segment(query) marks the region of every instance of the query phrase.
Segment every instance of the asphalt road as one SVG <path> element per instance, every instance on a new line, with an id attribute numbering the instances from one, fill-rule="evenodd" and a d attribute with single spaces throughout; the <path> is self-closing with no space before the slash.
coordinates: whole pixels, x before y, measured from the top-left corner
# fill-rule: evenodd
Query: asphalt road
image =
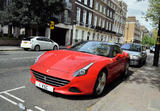
<path id="1" fill-rule="evenodd" d="M 49 93 L 41 90 L 35 87 L 30 81 L 30 74 L 29 70 L 30 66 L 34 63 L 34 59 L 39 55 L 45 52 L 43 51 L 39 52 L 29 51 L 0 51 L 0 111 L 22 111 L 24 108 L 24 111 L 85 111 L 90 107 L 100 100 L 103 96 L 98 98 L 96 98 L 92 96 L 67 96 L 59 94 L 53 93 Z M 120 84 L 125 81 L 124 78 L 118 78 L 116 81 L 109 85 L 104 94 L 104 96 L 107 94 Z M 140 69 L 136 67 L 132 67 L 131 69 L 130 67 L 130 73 L 135 73 L 135 72 Z M 149 57 L 153 57 L 153 53 L 152 56 L 147 56 Z M 148 59 L 148 61 L 152 59 Z"/>
<path id="2" fill-rule="evenodd" d="M 50 111 L 86 111 L 88 107 L 89 107 L 96 103 L 100 98 L 95 98 L 91 96 L 67 96 L 53 93 L 53 94 L 46 92 L 43 91 L 37 88 L 31 83 L 30 82 L 30 74 L 29 70 L 30 66 L 34 63 L 34 59 L 39 55 L 45 51 L 40 52 L 28 51 L 1 51 L 0 54 L 0 111 L 21 111 L 25 108 L 26 111 L 45 111 L 43 110 Z M 19 108 L 21 105 L 21 109 Z"/>

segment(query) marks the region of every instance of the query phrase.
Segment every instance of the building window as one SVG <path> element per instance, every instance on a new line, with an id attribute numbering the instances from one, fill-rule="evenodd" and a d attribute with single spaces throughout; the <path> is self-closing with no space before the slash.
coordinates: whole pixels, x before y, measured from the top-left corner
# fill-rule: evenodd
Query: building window
<path id="1" fill-rule="evenodd" d="M 80 20 L 80 16 L 81 12 L 80 14 L 81 10 L 78 6 L 77 8 L 77 19 L 76 19 L 78 22 L 79 24 Z"/>
<path id="2" fill-rule="evenodd" d="M 90 0 L 90 5 L 89 5 L 92 9 L 93 5 L 93 0 Z"/>
<path id="3" fill-rule="evenodd" d="M 95 16 L 94 19 L 94 26 L 97 26 L 97 16 Z"/>
<path id="4" fill-rule="evenodd" d="M 100 5 L 100 12 L 102 12 L 102 5 Z"/>
<path id="5" fill-rule="evenodd" d="M 89 13 L 88 23 L 90 27 L 92 23 L 92 13 Z"/>
<path id="6" fill-rule="evenodd" d="M 76 28 L 75 35 L 75 40 L 78 40 L 78 30 Z"/>
<path id="7" fill-rule="evenodd" d="M 84 31 L 82 31 L 82 42 L 84 39 Z"/>
<path id="8" fill-rule="evenodd" d="M 92 40 L 95 40 L 95 33 L 93 33 L 93 37 Z"/>
<path id="9" fill-rule="evenodd" d="M 101 18 L 99 18 L 99 25 L 101 28 Z"/>
<path id="10" fill-rule="evenodd" d="M 103 10 L 103 14 L 106 14 L 106 7 L 104 7 Z"/>
<path id="11" fill-rule="evenodd" d="M 87 11 L 85 10 L 83 10 L 83 20 L 84 26 L 86 23 L 86 19 Z"/>
<path id="12" fill-rule="evenodd" d="M 108 8 L 107 13 L 108 18 L 109 17 L 110 11 Z"/>
<path id="13" fill-rule="evenodd" d="M 94 9 L 98 10 L 98 2 L 96 2 L 96 8 Z"/>
<path id="14" fill-rule="evenodd" d="M 108 30 L 108 25 L 109 25 L 107 20 L 106 23 L 106 30 Z"/>
<path id="15" fill-rule="evenodd" d="M 87 5 L 88 0 L 84 0 L 84 4 Z"/>
<path id="16" fill-rule="evenodd" d="M 102 28 L 104 28 L 105 24 L 105 19 L 103 19 L 102 24 Z"/>

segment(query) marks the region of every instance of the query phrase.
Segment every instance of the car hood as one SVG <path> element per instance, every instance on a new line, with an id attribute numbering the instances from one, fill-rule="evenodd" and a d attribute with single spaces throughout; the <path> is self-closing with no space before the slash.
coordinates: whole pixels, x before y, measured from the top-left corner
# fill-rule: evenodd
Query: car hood
<path id="1" fill-rule="evenodd" d="M 53 70 L 61 71 L 63 72 L 72 73 L 82 68 L 91 63 L 95 63 L 97 61 L 105 60 L 106 58 L 107 57 L 99 56 L 95 55 L 86 53 L 79 52 L 67 50 L 57 50 L 55 51 L 49 51 L 42 55 L 39 59 L 35 65 L 39 65 L 47 68 Z"/>
<path id="2" fill-rule="evenodd" d="M 140 56 L 142 54 L 139 52 L 133 51 L 123 50 L 126 52 L 131 56 L 134 55 Z"/>

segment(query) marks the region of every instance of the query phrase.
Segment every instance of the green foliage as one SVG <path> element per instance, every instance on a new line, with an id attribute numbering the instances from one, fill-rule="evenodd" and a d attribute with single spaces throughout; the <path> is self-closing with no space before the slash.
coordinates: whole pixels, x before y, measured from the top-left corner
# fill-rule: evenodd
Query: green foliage
<path id="1" fill-rule="evenodd" d="M 149 7 L 146 14 L 146 20 L 151 19 L 149 20 L 153 21 L 154 26 L 157 26 L 160 18 L 160 0 L 149 0 Z"/>
<path id="2" fill-rule="evenodd" d="M 145 35 L 142 39 L 142 43 L 143 45 L 152 46 L 155 44 L 156 39 L 155 38 L 151 38 L 151 37 Z"/>
<path id="3" fill-rule="evenodd" d="M 39 27 L 39 28 L 47 26 L 50 22 L 51 20 L 56 18 L 56 17 L 52 15 L 56 15 L 62 12 L 63 12 L 64 8 L 64 0 L 13 0 L 13 2 L 9 5 L 6 7 L 5 7 L 3 11 L 0 11 L 0 22 L 3 24 L 8 24 L 13 26 L 29 28 L 35 28 Z"/>

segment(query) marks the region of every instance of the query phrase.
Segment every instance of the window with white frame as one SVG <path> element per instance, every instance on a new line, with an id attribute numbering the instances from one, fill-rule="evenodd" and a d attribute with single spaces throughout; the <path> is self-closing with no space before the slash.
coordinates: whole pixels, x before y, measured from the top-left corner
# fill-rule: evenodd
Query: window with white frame
<path id="1" fill-rule="evenodd" d="M 81 10 L 78 6 L 77 9 L 77 19 L 75 19 L 79 22 L 78 23 L 80 22 L 80 18 Z"/>
<path id="2" fill-rule="evenodd" d="M 76 29 L 75 32 L 75 40 L 78 40 L 78 29 Z"/>
<path id="3" fill-rule="evenodd" d="M 94 16 L 94 26 L 97 26 L 97 16 Z"/>
<path id="4" fill-rule="evenodd" d="M 82 29 L 82 40 L 84 40 L 84 31 Z"/>
<path id="5" fill-rule="evenodd" d="M 102 12 L 102 5 L 100 5 L 100 12 Z"/>
<path id="6" fill-rule="evenodd" d="M 99 25 L 101 28 L 101 17 L 99 17 Z"/>
<path id="7" fill-rule="evenodd" d="M 106 23 L 106 30 L 108 30 L 108 25 L 109 25 L 107 20 Z"/>
<path id="8" fill-rule="evenodd" d="M 103 19 L 102 24 L 102 28 L 106 27 L 105 26 L 105 19 Z"/>
<path id="9" fill-rule="evenodd" d="M 112 18 L 112 11 L 110 11 L 110 18 Z"/>
<path id="10" fill-rule="evenodd" d="M 108 18 L 109 17 L 110 11 L 108 8 L 107 13 Z"/>
<path id="11" fill-rule="evenodd" d="M 103 14 L 106 14 L 106 7 L 104 7 L 103 10 Z"/>
<path id="12" fill-rule="evenodd" d="M 88 23 L 90 27 L 92 23 L 92 13 L 89 13 Z"/>
<path id="13" fill-rule="evenodd" d="M 93 5 L 93 0 L 90 0 L 90 5 L 89 5 L 92 9 Z"/>
<path id="14" fill-rule="evenodd" d="M 87 5 L 88 0 L 84 0 L 84 4 Z"/>
<path id="15" fill-rule="evenodd" d="M 84 26 L 86 23 L 86 19 L 87 11 L 85 10 L 83 10 L 83 20 Z"/>
<path id="16" fill-rule="evenodd" d="M 98 10 L 98 2 L 96 2 L 96 8 L 94 9 Z"/>

